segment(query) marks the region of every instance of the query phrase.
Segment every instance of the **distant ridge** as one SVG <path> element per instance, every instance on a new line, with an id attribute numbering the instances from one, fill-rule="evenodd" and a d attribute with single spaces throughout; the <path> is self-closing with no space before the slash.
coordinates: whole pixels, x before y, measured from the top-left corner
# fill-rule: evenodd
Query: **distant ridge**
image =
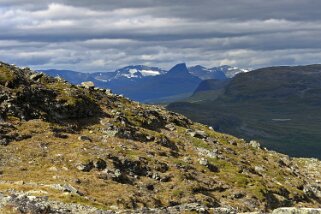
<path id="1" fill-rule="evenodd" d="M 285 66 L 262 68 L 250 72 L 238 74 L 227 82 L 216 80 L 204 80 L 198 87 L 192 97 L 185 99 L 185 102 L 174 102 L 168 106 L 169 109 L 183 114 L 197 121 L 213 126 L 215 129 L 247 139 L 257 138 L 267 147 L 290 155 L 321 158 L 320 152 L 321 148 L 321 114 L 319 114 L 321 107 L 321 65 L 294 66 Z"/>
<path id="2" fill-rule="evenodd" d="M 123 94 L 135 100 L 143 102 L 166 102 L 184 98 L 190 96 L 198 86 L 202 79 L 229 79 L 224 73 L 231 72 L 231 66 L 224 66 L 208 69 L 200 65 L 188 68 L 185 63 L 179 63 L 168 71 L 166 71 L 160 68 L 142 65 L 133 65 L 124 67 L 112 72 L 106 72 L 84 73 L 66 70 L 57 70 L 53 69 L 41 71 L 52 76 L 59 76 L 74 84 L 79 84 L 85 81 L 92 81 L 99 87 L 112 89 L 116 93 Z M 234 69 L 235 74 L 243 71 Z"/>

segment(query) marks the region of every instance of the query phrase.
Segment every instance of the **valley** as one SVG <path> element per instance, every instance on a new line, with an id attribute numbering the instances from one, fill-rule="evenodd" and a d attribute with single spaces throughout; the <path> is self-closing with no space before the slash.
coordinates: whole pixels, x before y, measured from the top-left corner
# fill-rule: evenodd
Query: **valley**
<path id="1" fill-rule="evenodd" d="M 261 69 L 244 74 L 238 75 L 227 84 L 222 87 L 216 82 L 211 82 L 212 86 L 195 92 L 194 95 L 180 102 L 169 104 L 169 109 L 183 114 L 199 122 L 213 126 L 217 130 L 235 135 L 236 136 L 247 139 L 256 139 L 262 142 L 262 144 L 268 148 L 294 156 L 315 157 L 320 158 L 320 152 L 321 146 L 320 141 L 321 137 L 320 130 L 321 115 L 319 114 L 320 108 L 320 94 L 316 92 L 320 90 L 320 65 L 312 65 L 310 66 L 286 67 L 277 67 Z"/>

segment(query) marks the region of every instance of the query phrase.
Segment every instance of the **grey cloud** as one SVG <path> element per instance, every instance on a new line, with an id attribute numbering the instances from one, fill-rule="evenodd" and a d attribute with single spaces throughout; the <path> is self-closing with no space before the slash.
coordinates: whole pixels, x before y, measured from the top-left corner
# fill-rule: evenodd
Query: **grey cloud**
<path id="1" fill-rule="evenodd" d="M 321 2 L 317 0 L 298 1 L 294 0 L 267 1 L 259 0 L 232 0 L 228 1 L 202 0 L 121 0 L 98 0 L 88 1 L 80 0 L 76 1 L 66 0 L 0 0 L 0 60 L 4 60 L 24 66 L 30 65 L 34 68 L 57 68 L 72 69 L 84 71 L 97 71 L 110 70 L 130 64 L 146 64 L 168 68 L 176 63 L 185 61 L 189 64 L 203 64 L 209 66 L 228 64 L 249 67 L 256 67 L 283 64 L 303 64 L 319 62 L 321 46 L 321 14 L 319 10 Z"/>
<path id="2" fill-rule="evenodd" d="M 307 0 L 303 1 L 291 0 L 274 0 L 270 1 L 256 0 L 231 0 L 227 1 L 215 0 L 143 0 L 121 0 L 107 0 L 103 1 L 99 0 L 93 0 L 89 1 L 85 0 L 54 0 L 44 0 L 40 1 L 36 0 L 1 0 L 0 4 L 8 6 L 27 8 L 38 8 L 45 7 L 48 3 L 56 2 L 61 4 L 72 5 L 80 7 L 91 8 L 97 10 L 112 10 L 122 8 L 151 8 L 154 13 L 158 15 L 182 17 L 205 19 L 235 19 L 268 19 L 272 17 L 276 19 L 311 20 L 320 19 L 321 15 L 319 11 L 321 4 L 320 0 Z"/>

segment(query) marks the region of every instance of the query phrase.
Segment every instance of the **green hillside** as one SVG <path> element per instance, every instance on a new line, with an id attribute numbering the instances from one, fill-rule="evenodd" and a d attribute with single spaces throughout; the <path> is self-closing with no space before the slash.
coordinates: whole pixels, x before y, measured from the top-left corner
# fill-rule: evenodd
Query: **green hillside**
<path id="1" fill-rule="evenodd" d="M 211 86 L 215 89 L 196 91 L 192 97 L 182 102 L 173 103 L 168 106 L 169 109 L 184 114 L 194 120 L 213 126 L 216 130 L 229 133 L 247 139 L 258 139 L 268 148 L 283 152 L 293 156 L 321 157 L 320 151 L 321 147 L 321 116 L 320 112 L 321 108 L 321 65 L 310 65 L 308 66 L 286 67 L 274 67 L 261 69 L 244 74 L 237 75 L 224 89 L 217 89 L 213 86 Z"/>

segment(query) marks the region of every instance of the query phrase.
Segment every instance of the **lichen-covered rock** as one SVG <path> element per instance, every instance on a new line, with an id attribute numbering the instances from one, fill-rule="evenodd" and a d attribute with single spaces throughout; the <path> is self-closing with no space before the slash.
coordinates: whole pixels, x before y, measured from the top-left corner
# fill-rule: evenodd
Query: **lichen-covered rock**
<path id="1" fill-rule="evenodd" d="M 271 213 L 274 214 L 321 214 L 321 209 L 309 208 L 301 208 L 289 207 L 287 208 L 282 208 L 276 209 Z"/>
<path id="2" fill-rule="evenodd" d="M 260 143 L 254 140 L 251 140 L 249 144 L 251 147 L 252 145 L 252 147 L 257 149 L 261 147 Z"/>
<path id="3" fill-rule="evenodd" d="M 82 86 L 87 89 L 94 89 L 95 85 L 92 81 L 87 81 L 89 82 L 82 82 L 81 85 Z"/>

